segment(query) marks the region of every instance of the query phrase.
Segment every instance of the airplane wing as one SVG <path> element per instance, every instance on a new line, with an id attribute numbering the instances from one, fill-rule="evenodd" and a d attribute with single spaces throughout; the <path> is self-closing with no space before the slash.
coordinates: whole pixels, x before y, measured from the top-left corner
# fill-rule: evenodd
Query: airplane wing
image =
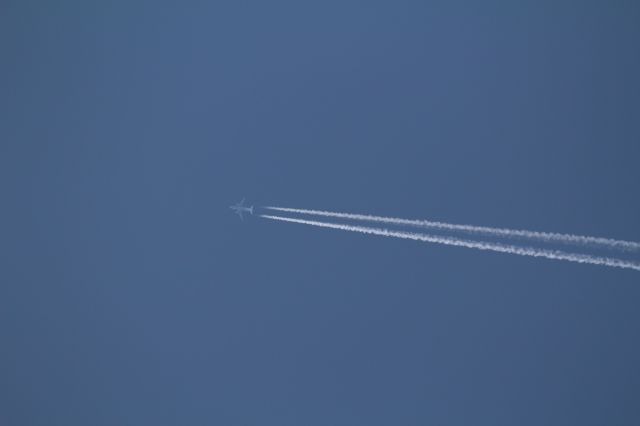
<path id="1" fill-rule="evenodd" d="M 239 209 L 235 211 L 243 222 L 244 219 L 243 216 L 243 211 Z"/>

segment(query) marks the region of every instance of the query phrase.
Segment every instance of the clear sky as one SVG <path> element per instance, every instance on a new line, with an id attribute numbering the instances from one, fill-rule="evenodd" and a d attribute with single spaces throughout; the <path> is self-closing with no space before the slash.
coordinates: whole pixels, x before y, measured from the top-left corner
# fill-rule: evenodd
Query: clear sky
<path id="1" fill-rule="evenodd" d="M 117 2 L 8 0 L 0 9 L 0 425 L 143 425 L 640 425 L 640 272 L 506 255 L 271 222 L 251 216 L 241 223 L 227 207 L 245 196 L 250 203 L 345 211 L 607 237 L 640 241 L 640 9 L 638 1 L 415 1 L 245 1 Z"/>

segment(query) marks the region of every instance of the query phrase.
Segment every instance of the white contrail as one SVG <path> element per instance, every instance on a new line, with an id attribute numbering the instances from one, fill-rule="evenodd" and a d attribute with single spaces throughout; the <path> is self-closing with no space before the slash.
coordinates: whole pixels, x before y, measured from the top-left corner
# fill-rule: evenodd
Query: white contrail
<path id="1" fill-rule="evenodd" d="M 280 207 L 265 207 L 266 209 L 284 212 L 365 221 L 427 228 L 451 231 L 458 231 L 464 233 L 497 237 L 515 238 L 542 241 L 549 243 L 556 243 L 613 249 L 628 251 L 640 251 L 640 243 L 605 238 L 554 233 L 486 227 L 482 226 L 462 225 L 423 220 L 415 220 L 369 215 L 334 212 L 318 210 L 300 209 Z"/>
<path id="2" fill-rule="evenodd" d="M 581 263 L 633 269 L 640 271 L 640 263 L 625 260 L 581 254 L 577 254 L 560 251 L 510 245 L 488 242 L 480 242 L 449 237 L 384 229 L 324 222 L 268 215 L 260 215 L 260 217 L 273 220 L 296 223 L 360 233 L 407 239 L 456 246 L 479 249 L 526 256 L 541 257 L 558 260 L 564 260 Z"/>

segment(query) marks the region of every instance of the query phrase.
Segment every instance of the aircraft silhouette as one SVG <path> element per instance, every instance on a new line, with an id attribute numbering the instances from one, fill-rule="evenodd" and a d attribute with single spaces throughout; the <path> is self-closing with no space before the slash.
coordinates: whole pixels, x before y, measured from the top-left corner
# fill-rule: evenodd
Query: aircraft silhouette
<path id="1" fill-rule="evenodd" d="M 230 206 L 230 209 L 234 210 L 235 213 L 239 216 L 241 220 L 244 220 L 243 215 L 243 213 L 247 212 L 253 215 L 253 206 L 250 207 L 244 206 L 245 198 L 243 198 L 240 202 L 234 205 Z"/>

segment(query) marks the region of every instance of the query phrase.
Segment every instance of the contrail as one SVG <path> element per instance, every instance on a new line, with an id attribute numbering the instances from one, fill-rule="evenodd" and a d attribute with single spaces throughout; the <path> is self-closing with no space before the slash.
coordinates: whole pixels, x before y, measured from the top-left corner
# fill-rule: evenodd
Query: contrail
<path id="1" fill-rule="evenodd" d="M 442 230 L 457 231 L 465 233 L 495 237 L 500 237 L 524 239 L 569 245 L 578 245 L 626 251 L 640 251 L 640 243 L 606 238 L 554 233 L 486 227 L 482 226 L 462 225 L 424 220 L 414 220 L 371 215 L 343 213 L 318 210 L 300 209 L 268 206 L 263 208 L 271 210 L 285 212 L 346 219 L 420 227 Z"/>
<path id="2" fill-rule="evenodd" d="M 479 249 L 526 256 L 539 257 L 558 260 L 563 260 L 581 263 L 633 269 L 640 271 L 640 263 L 619 259 L 572 253 L 561 251 L 524 247 L 488 242 L 480 242 L 449 237 L 384 229 L 323 222 L 269 215 L 260 215 L 260 217 L 273 220 L 330 228 L 353 232 L 399 238 L 455 246 Z"/>

